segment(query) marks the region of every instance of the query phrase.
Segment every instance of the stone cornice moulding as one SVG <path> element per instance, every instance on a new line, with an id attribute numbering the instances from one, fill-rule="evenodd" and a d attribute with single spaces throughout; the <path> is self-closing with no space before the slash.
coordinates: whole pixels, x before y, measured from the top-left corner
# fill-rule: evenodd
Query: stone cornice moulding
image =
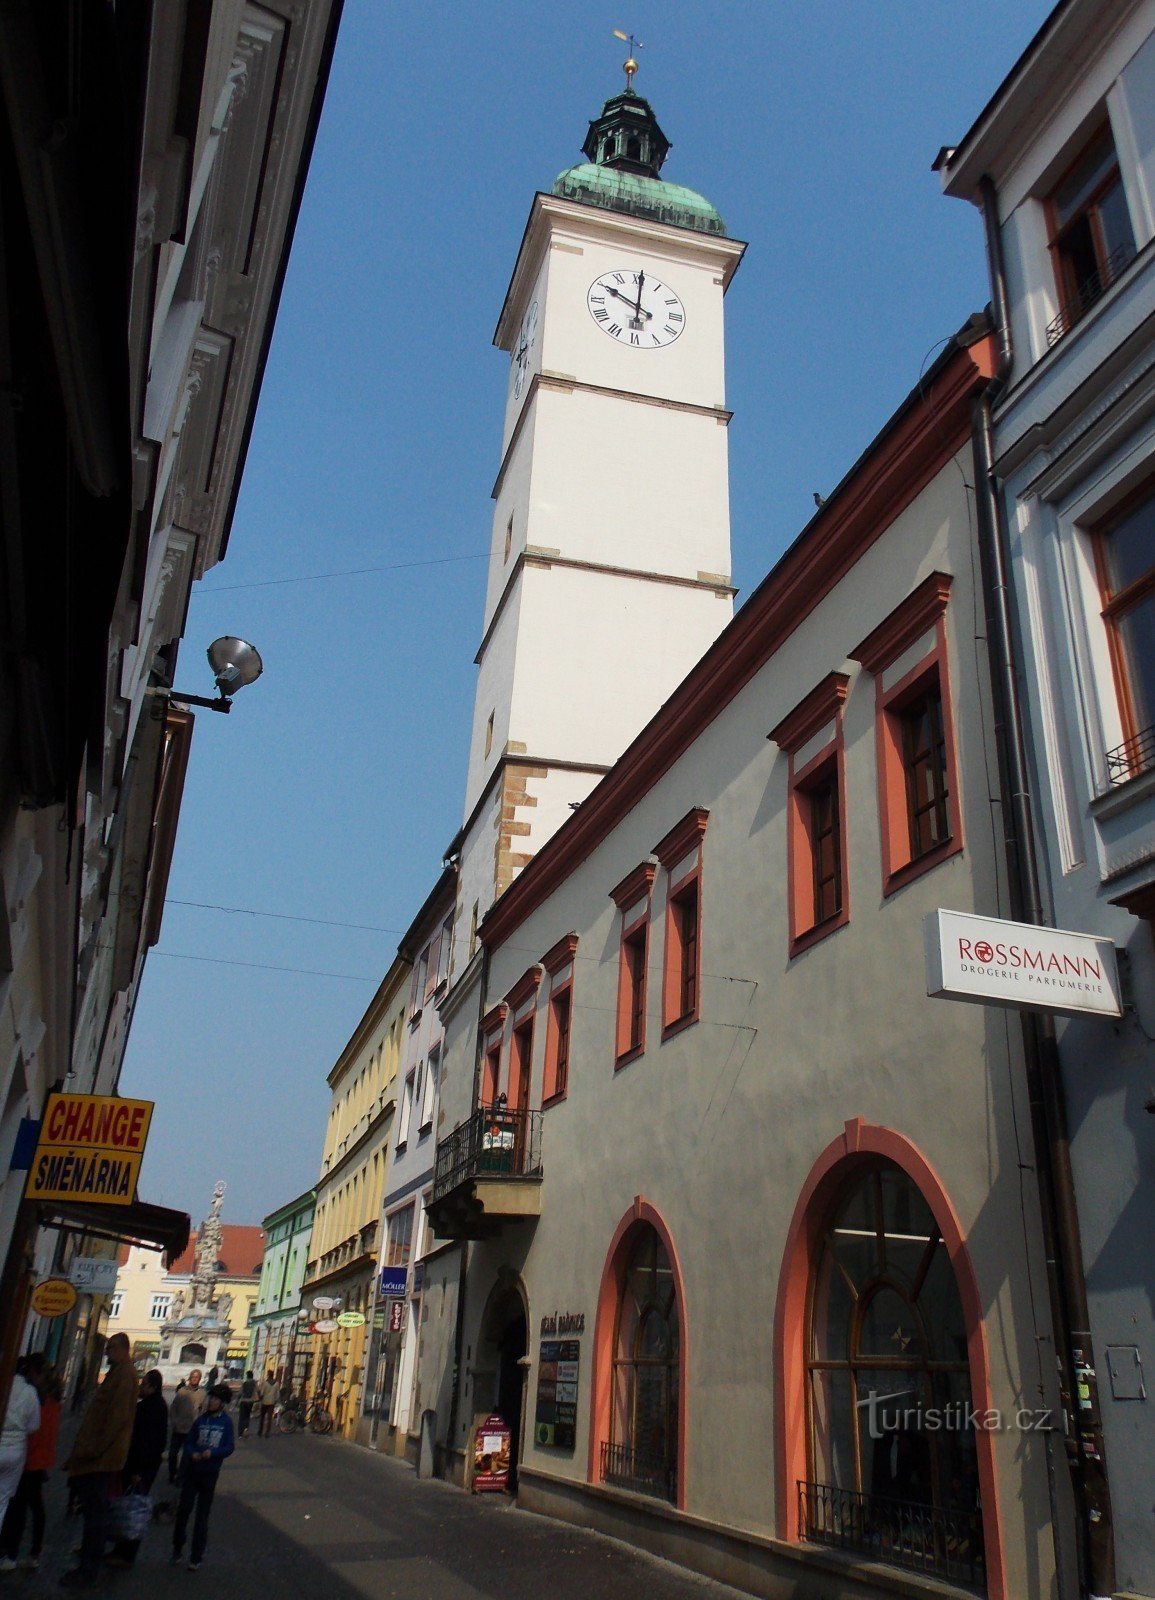
<path id="1" fill-rule="evenodd" d="M 789 754 L 801 748 L 825 726 L 839 715 L 848 693 L 849 676 L 844 673 L 832 671 L 802 699 L 795 708 L 772 729 L 767 737 L 785 753 Z"/>
<path id="2" fill-rule="evenodd" d="M 704 838 L 710 814 L 707 808 L 697 807 L 690 810 L 653 848 L 653 852 L 667 872 L 675 866 Z"/>
<path id="3" fill-rule="evenodd" d="M 542 966 L 534 964 L 527 969 L 508 992 L 505 997 L 505 1003 L 511 1014 L 515 1014 L 526 1002 L 536 995 L 542 976 Z"/>
<path id="4" fill-rule="evenodd" d="M 613 888 L 609 891 L 609 896 L 621 911 L 626 911 L 643 898 L 649 898 L 656 874 L 656 863 L 649 861 L 643 861 L 629 873 Z"/>
<path id="5" fill-rule="evenodd" d="M 860 663 L 870 674 L 877 676 L 933 627 L 945 613 L 953 580 L 951 575 L 935 571 L 919 584 L 850 654 L 850 659 Z"/>
<path id="6" fill-rule="evenodd" d="M 576 955 L 579 941 L 579 936 L 576 931 L 570 931 L 559 940 L 541 957 L 541 965 L 551 977 L 565 966 L 572 962 Z"/>

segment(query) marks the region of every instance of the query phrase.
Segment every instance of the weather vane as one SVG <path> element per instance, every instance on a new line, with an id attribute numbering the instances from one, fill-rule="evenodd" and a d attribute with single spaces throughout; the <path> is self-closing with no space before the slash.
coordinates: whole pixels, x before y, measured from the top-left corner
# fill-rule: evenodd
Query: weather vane
<path id="1" fill-rule="evenodd" d="M 645 47 L 632 33 L 628 34 L 616 28 L 613 32 L 614 37 L 627 43 L 629 52 L 627 60 L 622 64 L 626 75 L 626 87 L 627 93 L 632 92 L 632 80 L 638 69 L 638 63 L 635 57 L 635 52 Z"/>

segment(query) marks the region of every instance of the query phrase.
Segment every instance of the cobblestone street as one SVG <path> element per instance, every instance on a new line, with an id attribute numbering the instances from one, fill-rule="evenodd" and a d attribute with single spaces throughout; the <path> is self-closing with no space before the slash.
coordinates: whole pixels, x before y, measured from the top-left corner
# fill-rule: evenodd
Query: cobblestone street
<path id="1" fill-rule="evenodd" d="M 470 1496 L 440 1482 L 419 1481 L 408 1465 L 332 1439 L 303 1436 L 243 1440 L 223 1469 L 213 1509 L 207 1558 L 199 1573 L 170 1565 L 170 1525 L 157 1522 L 145 1537 L 135 1570 L 108 1572 L 96 1593 L 123 1596 L 125 1600 L 161 1600 L 206 1591 L 216 1600 L 254 1600 L 255 1596 L 324 1596 L 324 1600 L 393 1600 L 537 1600 L 546 1591 L 552 1600 L 590 1600 L 644 1594 L 648 1600 L 735 1600 L 738 1592 L 688 1574 L 603 1537 L 518 1511 L 501 1496 Z M 44 1561 L 39 1573 L 0 1576 L 0 1599 L 59 1594 L 58 1577 L 72 1563 L 68 1553 L 79 1537 L 79 1520 L 64 1518 L 63 1474 L 54 1474 Z"/>

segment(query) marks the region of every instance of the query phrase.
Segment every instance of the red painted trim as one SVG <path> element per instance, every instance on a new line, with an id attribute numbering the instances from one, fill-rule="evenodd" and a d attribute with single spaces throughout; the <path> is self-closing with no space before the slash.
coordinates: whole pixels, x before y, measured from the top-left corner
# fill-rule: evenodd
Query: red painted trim
<path id="1" fill-rule="evenodd" d="M 930 1207 L 943 1237 L 958 1285 L 966 1327 L 972 1398 L 977 1411 L 994 1409 L 990 1386 L 988 1344 L 982 1297 L 961 1224 L 940 1178 L 917 1147 L 901 1133 L 855 1118 L 821 1153 L 804 1183 L 790 1223 L 780 1269 L 774 1321 L 775 1447 L 777 1470 L 775 1489 L 777 1533 L 795 1543 L 801 1539 L 795 1483 L 808 1477 L 808 1434 L 806 1392 L 806 1361 L 810 1290 L 827 1213 L 847 1177 L 873 1157 L 883 1157 L 901 1168 L 917 1186 Z M 1007 1593 L 998 1481 L 993 1433 L 981 1430 L 975 1434 L 984 1532 L 988 1600 L 1005 1600 Z"/>
<path id="2" fill-rule="evenodd" d="M 545 844 L 487 914 L 479 934 L 490 949 L 499 945 L 582 863 L 724 709 L 970 437 L 970 400 L 987 385 L 997 366 L 996 342 L 990 336 L 952 354 L 936 377 L 912 393 L 843 482 L 675 692 L 569 820 Z"/>
<path id="3" fill-rule="evenodd" d="M 575 931 L 565 935 L 542 956 L 541 965 L 551 976 L 575 958 L 580 937 Z"/>
<path id="4" fill-rule="evenodd" d="M 945 613 L 953 580 L 952 576 L 936 571 L 931 574 L 894 609 L 850 654 L 850 658 L 862 664 L 868 672 L 876 676 L 888 667 L 936 623 Z"/>
<path id="5" fill-rule="evenodd" d="M 661 864 L 668 872 L 697 844 L 704 838 L 709 818 L 709 809 L 698 807 L 690 810 L 652 849 Z"/>
<path id="6" fill-rule="evenodd" d="M 610 1427 L 613 1347 L 625 1268 L 633 1241 L 629 1237 L 641 1222 L 650 1224 L 659 1236 L 670 1261 L 679 1314 L 679 1397 L 677 1459 L 677 1506 L 684 1511 L 687 1499 L 686 1479 L 689 1391 L 689 1320 L 680 1261 L 670 1232 L 658 1210 L 641 1196 L 636 1196 L 632 1206 L 621 1219 L 611 1241 L 604 1265 L 595 1316 L 587 1466 L 587 1481 L 595 1485 L 599 1480 L 599 1450 L 601 1439 L 608 1439 Z"/>
<path id="7" fill-rule="evenodd" d="M 482 1035 L 486 1037 L 502 1029 L 508 1013 L 508 1005 L 504 1002 L 499 1002 L 481 1019 L 480 1028 Z"/>
<path id="8" fill-rule="evenodd" d="M 884 898 L 889 896 L 962 851 L 964 844 L 961 797 L 945 621 L 952 577 L 936 571 L 925 580 L 851 653 L 875 678 L 876 776 Z M 902 741 L 901 714 L 906 705 L 937 682 L 941 698 L 946 766 L 948 839 L 914 859 L 911 854 L 906 777 Z M 934 642 L 926 654 L 889 688 L 884 687 L 883 674 L 906 650 L 933 628 Z"/>
<path id="9" fill-rule="evenodd" d="M 523 1021 L 512 1029 L 510 1043 L 507 1097 L 507 1103 L 510 1110 L 528 1109 L 532 1103 L 533 1075 L 534 1013 L 530 1012 Z"/>
<path id="10" fill-rule="evenodd" d="M 572 964 L 561 979 L 554 977 L 550 987 L 546 1011 L 546 1037 L 543 1070 L 543 1091 L 542 1110 L 563 1100 L 567 1097 L 570 1066 L 572 1061 L 573 1027 L 573 1008 L 572 995 L 574 974 Z M 557 1058 L 559 1033 L 554 1002 L 561 996 L 568 993 L 570 997 L 570 1005 L 565 1082 L 559 1090 L 557 1084 Z M 576 950 L 577 935 L 569 935 L 573 942 L 572 950 Z"/>
<path id="11" fill-rule="evenodd" d="M 848 674 L 831 672 L 769 733 L 768 738 L 783 750 L 791 755 L 818 733 L 822 727 L 834 720 L 840 713 L 848 693 L 849 679 Z"/>
<path id="12" fill-rule="evenodd" d="M 528 1000 L 536 994 L 542 975 L 542 967 L 534 964 L 525 971 L 505 997 L 505 1003 L 511 1013 L 515 1012 Z"/>
<path id="13" fill-rule="evenodd" d="M 652 862 L 646 861 L 641 863 L 608 892 L 620 910 L 627 910 L 640 899 L 650 893 L 656 872 L 656 865 Z"/>

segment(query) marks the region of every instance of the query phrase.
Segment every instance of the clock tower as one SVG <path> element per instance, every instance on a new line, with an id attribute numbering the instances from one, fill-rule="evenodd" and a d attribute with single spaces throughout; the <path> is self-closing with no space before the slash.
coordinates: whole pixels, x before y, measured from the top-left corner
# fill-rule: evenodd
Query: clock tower
<path id="1" fill-rule="evenodd" d="M 647 101 L 629 89 L 609 100 L 589 128 L 580 163 L 535 197 L 493 341 L 509 358 L 509 380 L 499 465 L 466 794 L 459 886 L 460 915 L 482 917 L 523 866 L 595 786 L 732 617 L 722 299 L 746 247 L 728 237 L 721 216 L 702 196 L 659 177 L 669 145 Z"/>

